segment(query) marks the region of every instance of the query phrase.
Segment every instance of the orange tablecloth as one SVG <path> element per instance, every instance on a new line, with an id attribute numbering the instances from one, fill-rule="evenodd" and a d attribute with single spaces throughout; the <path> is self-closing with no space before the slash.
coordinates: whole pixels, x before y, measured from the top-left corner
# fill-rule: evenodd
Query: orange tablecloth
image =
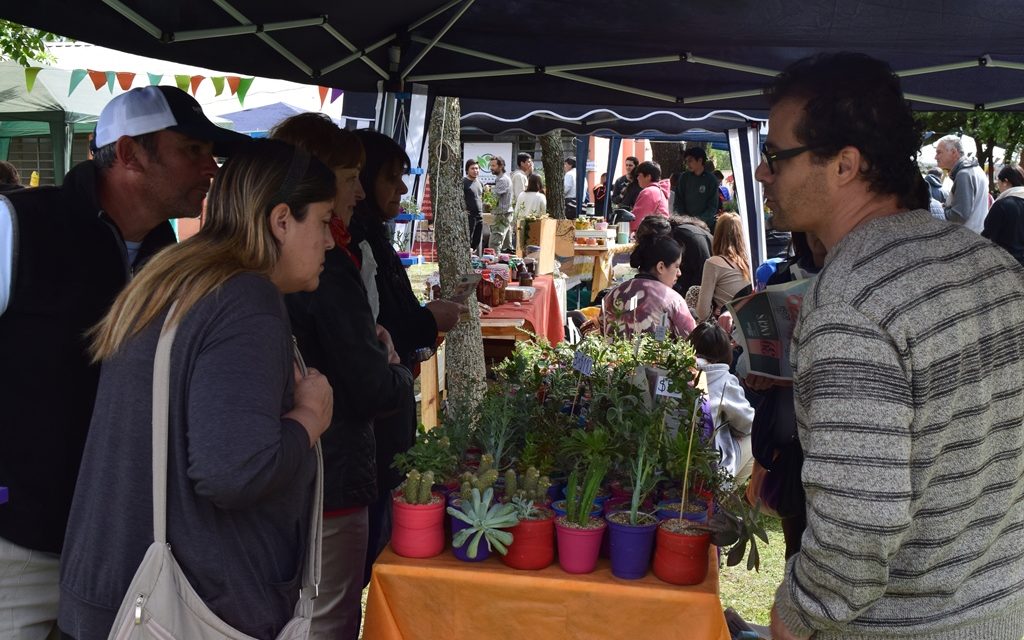
<path id="1" fill-rule="evenodd" d="M 492 319 L 499 320 L 524 320 L 528 326 L 524 327 L 540 336 L 545 336 L 552 345 L 557 344 L 564 339 L 564 329 L 557 297 L 551 275 L 543 275 L 536 278 L 532 284 L 537 290 L 535 296 L 529 301 L 517 306 L 510 302 L 496 307 L 489 313 L 481 317 L 483 336 L 487 337 L 486 320 Z"/>
<path id="2" fill-rule="evenodd" d="M 717 563 L 713 546 L 710 575 L 702 584 L 684 588 L 663 583 L 651 573 L 641 580 L 621 580 L 612 576 L 608 560 L 600 560 L 595 572 L 584 575 L 565 574 L 556 563 L 541 571 L 519 571 L 508 568 L 494 555 L 482 563 L 467 563 L 454 558 L 449 548 L 435 558 L 423 560 L 401 558 L 387 548 L 376 561 L 371 580 L 364 626 L 364 640 L 458 640 L 466 638 L 484 638 L 491 640 L 633 639 L 728 640 L 730 636 L 719 599 Z"/>

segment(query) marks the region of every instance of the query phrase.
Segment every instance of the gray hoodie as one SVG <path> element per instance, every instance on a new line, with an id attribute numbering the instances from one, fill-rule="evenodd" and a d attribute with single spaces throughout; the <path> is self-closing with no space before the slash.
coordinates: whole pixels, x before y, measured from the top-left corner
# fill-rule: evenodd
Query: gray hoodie
<path id="1" fill-rule="evenodd" d="M 954 184 L 944 205 L 945 216 L 948 221 L 960 224 L 973 231 L 980 234 L 983 228 L 988 209 L 988 181 L 987 177 L 974 158 L 962 157 L 949 173 Z"/>

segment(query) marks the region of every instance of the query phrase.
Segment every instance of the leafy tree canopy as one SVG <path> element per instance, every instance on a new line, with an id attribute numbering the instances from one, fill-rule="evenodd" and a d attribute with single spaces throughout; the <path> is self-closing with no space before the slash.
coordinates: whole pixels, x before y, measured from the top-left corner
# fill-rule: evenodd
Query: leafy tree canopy
<path id="1" fill-rule="evenodd" d="M 41 61 L 50 62 L 54 60 L 45 47 L 45 42 L 60 39 L 52 34 L 5 20 L 0 20 L 0 60 L 12 60 L 24 66 L 29 66 L 33 62 Z"/>
<path id="2" fill-rule="evenodd" d="M 978 160 L 984 166 L 993 160 L 1009 162 L 1019 159 L 1024 146 L 1024 114 L 1015 112 L 977 111 L 948 111 L 946 112 L 922 112 L 915 115 L 925 131 L 935 132 L 926 142 L 933 143 L 942 136 L 949 134 L 965 134 L 975 139 L 978 145 Z M 1003 147 L 1006 151 L 1006 158 L 992 158 L 995 146 Z"/>

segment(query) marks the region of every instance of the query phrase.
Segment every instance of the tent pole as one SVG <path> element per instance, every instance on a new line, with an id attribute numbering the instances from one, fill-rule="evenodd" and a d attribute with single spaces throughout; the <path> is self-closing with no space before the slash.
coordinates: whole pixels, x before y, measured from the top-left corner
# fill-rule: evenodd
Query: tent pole
<path id="1" fill-rule="evenodd" d="M 263 24 L 248 23 L 230 27 L 190 30 L 170 33 L 167 38 L 172 42 L 179 42 L 248 34 L 263 32 L 277 31 L 314 26 L 321 26 L 327 23 L 327 16 L 323 15 L 315 18 Z"/>
<path id="2" fill-rule="evenodd" d="M 607 170 L 608 179 L 605 185 L 605 196 L 602 213 L 605 220 L 607 220 L 612 196 L 611 186 L 615 178 L 615 169 L 618 165 L 618 158 L 620 150 L 622 138 L 616 135 L 609 138 L 609 148 Z"/>
<path id="3" fill-rule="evenodd" d="M 462 7 L 454 14 L 428 44 L 417 55 L 406 67 L 399 76 L 403 79 L 407 77 L 412 70 L 447 33 L 464 14 L 476 0 L 466 0 Z"/>
<path id="4" fill-rule="evenodd" d="M 140 28 L 147 32 L 153 37 L 157 39 L 162 39 L 163 35 L 162 30 L 133 10 L 118 0 L 101 0 L 107 5 Z"/>
<path id="5" fill-rule="evenodd" d="M 734 177 L 738 210 L 748 241 L 749 250 L 748 261 L 752 273 L 767 259 L 766 242 L 761 184 L 753 177 L 760 162 L 759 145 L 759 125 L 749 125 L 740 129 L 731 129 L 727 132 Z"/>

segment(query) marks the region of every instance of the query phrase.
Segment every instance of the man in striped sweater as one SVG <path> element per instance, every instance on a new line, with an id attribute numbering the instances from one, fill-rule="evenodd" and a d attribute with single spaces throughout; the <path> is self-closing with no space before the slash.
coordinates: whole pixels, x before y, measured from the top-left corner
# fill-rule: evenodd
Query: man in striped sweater
<path id="1" fill-rule="evenodd" d="M 804 299 L 792 350 L 798 431 L 805 458 L 802 477 L 807 497 L 807 524 L 800 552 L 790 558 L 771 613 L 774 639 L 813 637 L 817 640 L 904 637 L 922 640 L 1021 640 L 1024 631 L 1024 441 L 1024 270 L 1007 253 L 962 227 L 934 219 L 928 212 L 929 195 L 915 161 L 921 138 L 889 65 L 858 54 L 829 54 L 803 60 L 786 69 L 773 84 L 768 136 L 758 174 L 778 228 L 815 233 L 829 249 L 825 265 Z"/>

